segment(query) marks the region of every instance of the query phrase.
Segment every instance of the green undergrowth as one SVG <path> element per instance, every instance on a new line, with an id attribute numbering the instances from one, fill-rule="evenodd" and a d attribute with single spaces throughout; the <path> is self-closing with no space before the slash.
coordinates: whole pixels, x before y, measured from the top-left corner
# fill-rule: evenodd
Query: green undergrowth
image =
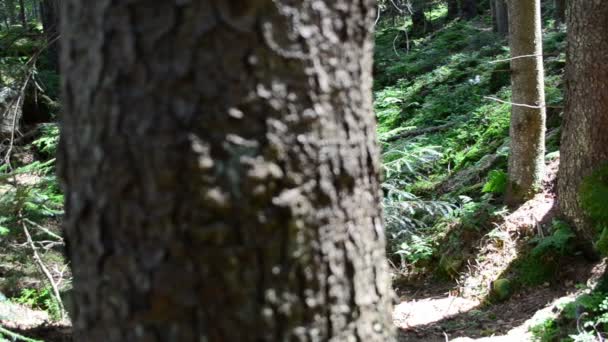
<path id="1" fill-rule="evenodd" d="M 455 273 L 462 266 L 459 260 L 468 258 L 473 251 L 468 247 L 492 230 L 492 224 L 505 211 L 501 203 L 506 184 L 510 106 L 490 98 L 509 101 L 511 96 L 509 62 L 500 61 L 510 57 L 506 40 L 492 32 L 487 26 L 488 18 L 484 17 L 470 22 L 460 21 L 448 22 L 441 26 L 445 19 L 437 15 L 434 19 L 433 31 L 424 37 L 410 37 L 408 52 L 404 36 L 408 23 L 394 27 L 389 23 L 379 23 L 376 35 L 374 102 L 378 125 L 379 138 L 383 147 L 385 171 L 385 198 L 384 203 L 387 228 L 389 256 L 397 267 L 406 272 L 424 272 L 439 268 L 440 273 Z M 556 30 L 550 27 L 545 33 L 546 92 L 549 109 L 549 130 L 558 129 L 561 123 L 561 107 L 563 103 L 563 77 L 565 38 L 564 29 Z M 405 138 L 398 138 L 405 133 L 444 125 L 445 128 L 429 133 L 409 135 Z M 559 134 L 550 142 L 549 153 L 559 149 Z M 443 257 L 451 251 L 459 251 L 455 261 Z M 453 188 L 445 185 L 460 179 L 464 180 Z"/>
<path id="2" fill-rule="evenodd" d="M 514 262 L 493 281 L 485 301 L 489 304 L 504 301 L 523 289 L 549 285 L 559 279 L 565 266 L 574 259 L 577 252 L 575 245 L 575 234 L 568 224 L 558 220 L 554 220 L 546 236 L 523 237 L 518 250 L 518 254 Z M 508 236 L 501 236 L 497 234 L 509 234 L 498 230 L 493 230 L 486 236 L 493 238 L 497 241 L 510 238 Z M 500 247 L 496 242 L 496 247 Z"/>
<path id="3" fill-rule="evenodd" d="M 598 284 L 593 288 L 585 288 L 585 286 L 580 286 L 583 291 L 575 299 L 557 306 L 558 315 L 553 317 L 546 318 L 533 325 L 530 330 L 533 336 L 533 341 L 542 342 L 589 342 L 602 341 L 608 332 L 608 283 L 605 274 Z"/>
<path id="4" fill-rule="evenodd" d="M 515 282 L 523 286 L 537 286 L 556 278 L 559 270 L 563 265 L 563 259 L 567 256 L 573 255 L 574 251 L 573 247 L 575 235 L 571 228 L 562 221 L 554 221 L 550 235 L 544 238 L 538 237 L 533 238 L 528 242 L 533 247 L 517 260 L 513 266 L 514 270 Z"/>
<path id="5" fill-rule="evenodd" d="M 0 31 L 0 88 L 10 88 L 20 91 L 26 78 L 29 86 L 24 91 L 23 122 L 20 127 L 20 132 L 11 149 L 10 163 L 6 163 L 6 148 L 0 155 L 0 249 L 0 291 L 11 301 L 47 311 L 52 319 L 59 319 L 58 307 L 51 295 L 48 281 L 34 261 L 32 249 L 26 234 L 27 229 L 42 261 L 55 276 L 62 269 L 66 280 L 70 276 L 65 264 L 60 224 L 63 213 L 63 196 L 55 175 L 55 157 L 59 136 L 57 123 L 42 121 L 25 122 L 25 118 L 54 120 L 60 109 L 58 105 L 59 87 L 59 75 L 51 68 L 46 51 L 39 51 L 47 43 L 39 25 L 31 25 L 27 31 L 16 26 Z M 69 285 L 65 279 L 59 286 L 63 292 Z"/>

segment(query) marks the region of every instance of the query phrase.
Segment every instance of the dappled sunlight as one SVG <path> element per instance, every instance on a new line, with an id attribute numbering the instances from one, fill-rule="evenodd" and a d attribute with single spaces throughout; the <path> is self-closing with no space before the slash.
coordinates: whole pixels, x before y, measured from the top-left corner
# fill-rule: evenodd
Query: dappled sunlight
<path id="1" fill-rule="evenodd" d="M 455 315 L 466 312 L 474 308 L 480 304 L 478 300 L 467 299 L 459 297 L 448 296 L 441 298 L 430 298 L 401 303 L 396 306 L 393 315 L 394 321 L 397 326 L 402 329 L 408 329 L 442 320 Z"/>

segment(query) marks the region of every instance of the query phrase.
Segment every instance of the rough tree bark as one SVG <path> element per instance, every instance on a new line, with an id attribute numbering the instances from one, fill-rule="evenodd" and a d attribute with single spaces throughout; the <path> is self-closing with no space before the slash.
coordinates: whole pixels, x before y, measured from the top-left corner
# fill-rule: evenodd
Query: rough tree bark
<path id="1" fill-rule="evenodd" d="M 43 0 L 40 7 L 41 9 L 42 22 L 48 45 L 49 60 L 51 65 L 55 70 L 59 70 L 59 51 L 58 33 L 59 19 L 59 0 Z"/>
<path id="2" fill-rule="evenodd" d="M 560 171 L 558 185 L 560 209 L 577 227 L 584 237 L 593 239 L 594 230 L 587 220 L 579 202 L 579 193 L 583 180 L 599 168 L 608 165 L 608 65 L 606 61 L 608 54 L 608 1 L 571 0 L 567 19 L 568 35 L 566 78 L 567 97 L 562 132 Z"/>
<path id="3" fill-rule="evenodd" d="M 391 315 L 391 295 L 380 212 L 379 165 L 371 98 L 373 0 L 127 1 L 100 1 L 62 0 L 62 57 L 64 105 L 59 170 L 66 196 L 65 230 L 74 278 L 74 333 L 77 341 L 390 341 L 394 339 Z"/>
<path id="4" fill-rule="evenodd" d="M 509 21 L 508 8 L 506 0 L 495 0 L 496 20 L 496 31 L 503 36 L 507 36 L 509 33 Z"/>
<path id="5" fill-rule="evenodd" d="M 511 63 L 512 83 L 512 103 L 536 107 L 532 108 L 516 105 L 512 106 L 510 133 L 511 141 L 509 164 L 509 183 L 506 196 L 507 203 L 511 205 L 520 204 L 533 197 L 540 189 L 544 173 L 545 135 L 546 110 L 545 105 L 544 82 L 544 72 L 542 51 L 541 13 L 540 0 L 509 0 L 509 10 L 510 46 L 512 59 Z"/>

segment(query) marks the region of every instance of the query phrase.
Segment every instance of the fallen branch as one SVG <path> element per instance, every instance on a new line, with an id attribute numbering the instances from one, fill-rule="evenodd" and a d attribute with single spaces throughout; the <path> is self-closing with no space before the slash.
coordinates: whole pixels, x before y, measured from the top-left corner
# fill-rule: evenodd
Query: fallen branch
<path id="1" fill-rule="evenodd" d="M 433 133 L 445 130 L 457 125 L 456 121 L 451 123 L 448 123 L 443 125 L 425 128 L 413 130 L 406 131 L 391 137 L 385 139 L 384 142 L 390 142 L 405 138 L 414 137 L 430 133 Z"/>
<path id="2" fill-rule="evenodd" d="M 63 237 L 59 236 L 61 235 L 56 234 L 44 227 L 26 218 L 24 218 L 24 221 L 32 225 L 48 235 L 54 238 L 55 238 L 61 242 L 63 242 Z"/>
<path id="3" fill-rule="evenodd" d="M 21 220 L 22 227 L 27 239 L 27 241 L 31 248 L 33 252 L 33 256 L 34 260 L 40 269 L 42 273 L 46 276 L 49 281 L 53 291 L 53 293 L 59 307 L 61 319 L 65 319 L 65 309 L 59 292 L 58 285 L 55 281 L 52 275 L 46 266 L 43 262 L 40 256 L 37 251 L 37 247 L 35 245 L 30 233 L 24 220 Z"/>

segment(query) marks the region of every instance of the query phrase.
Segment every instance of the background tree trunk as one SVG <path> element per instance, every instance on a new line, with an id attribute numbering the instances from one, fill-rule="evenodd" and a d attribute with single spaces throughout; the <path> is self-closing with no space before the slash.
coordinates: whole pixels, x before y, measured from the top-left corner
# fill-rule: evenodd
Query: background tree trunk
<path id="1" fill-rule="evenodd" d="M 498 33 L 506 37 L 509 33 L 509 19 L 508 8 L 507 4 L 505 0 L 495 0 L 496 16 L 496 28 Z"/>
<path id="2" fill-rule="evenodd" d="M 411 15 L 412 21 L 411 35 L 415 36 L 424 34 L 427 30 L 427 22 L 425 13 L 426 5 L 426 0 L 417 0 L 412 3 L 412 11 Z"/>
<path id="3" fill-rule="evenodd" d="M 557 25 L 562 24 L 560 23 L 565 23 L 566 17 L 566 10 L 567 4 L 566 0 L 554 0 L 555 10 L 555 18 L 554 18 Z"/>
<path id="4" fill-rule="evenodd" d="M 59 173 L 65 188 L 66 204 L 65 230 L 74 278 L 74 332 L 76 341 L 375 341 L 392 341 L 391 293 L 380 212 L 379 161 L 371 99 L 373 0 L 275 1 L 133 1 L 93 2 L 63 0 L 62 58 L 64 103 Z"/>
<path id="5" fill-rule="evenodd" d="M 23 28 L 26 29 L 28 25 L 27 24 L 27 18 L 25 12 L 25 7 L 24 0 L 19 0 L 20 10 L 19 15 L 20 13 L 20 20 Z"/>
<path id="6" fill-rule="evenodd" d="M 11 24 L 15 24 L 16 22 L 16 8 L 14 0 L 4 0 L 4 4 L 6 9 L 7 16 Z"/>
<path id="7" fill-rule="evenodd" d="M 492 27 L 494 32 L 497 32 L 498 30 L 497 23 L 497 19 L 496 14 L 497 16 L 496 9 L 496 0 L 490 0 L 490 9 L 492 21 Z"/>
<path id="8" fill-rule="evenodd" d="M 522 106 L 513 105 L 512 109 L 510 133 L 511 143 L 509 162 L 509 183 L 506 199 L 508 204 L 513 205 L 520 204 L 534 196 L 540 189 L 544 173 L 545 135 L 545 126 L 546 116 L 544 86 L 544 73 L 542 51 L 542 42 L 540 0 L 509 0 L 510 48 L 512 57 L 530 56 L 521 58 L 516 58 L 511 61 L 512 83 L 512 101 L 517 104 L 533 105 L 539 108 L 529 108 Z"/>
<path id="9" fill-rule="evenodd" d="M 475 17 L 477 15 L 476 0 L 460 0 L 461 2 L 461 12 L 462 12 L 461 16 L 465 19 L 471 19 Z"/>
<path id="10" fill-rule="evenodd" d="M 572 220 L 585 238 L 592 239 L 595 234 L 594 229 L 586 219 L 579 200 L 579 193 L 583 180 L 608 163 L 608 66 L 606 59 L 608 52 L 608 1 L 571 0 L 569 4 L 568 19 L 568 41 L 566 74 L 567 96 L 562 133 L 560 170 L 558 186 L 560 208 L 565 216 Z"/>
<path id="11" fill-rule="evenodd" d="M 43 28 L 49 45 L 47 49 L 49 57 L 49 61 L 51 65 L 55 70 L 59 71 L 59 51 L 58 31 L 59 19 L 59 0 L 43 0 L 41 3 L 41 9 Z"/>
<path id="12" fill-rule="evenodd" d="M 447 0 L 447 5 L 448 9 L 447 18 L 451 20 L 457 18 L 459 15 L 459 11 L 458 0 Z"/>

